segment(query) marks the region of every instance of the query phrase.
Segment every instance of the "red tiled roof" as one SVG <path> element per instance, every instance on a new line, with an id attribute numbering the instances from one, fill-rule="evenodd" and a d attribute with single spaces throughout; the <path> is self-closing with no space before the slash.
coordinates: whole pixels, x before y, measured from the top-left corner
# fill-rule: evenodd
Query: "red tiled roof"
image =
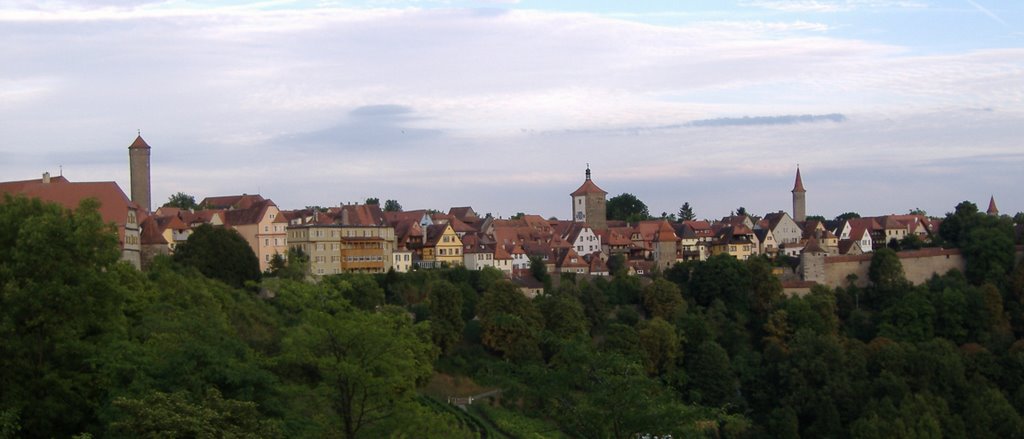
<path id="1" fill-rule="evenodd" d="M 88 198 L 94 198 L 100 202 L 99 213 L 104 222 L 115 223 L 119 230 L 119 238 L 123 243 L 124 235 L 123 229 L 126 223 L 129 211 L 138 211 L 138 206 L 130 200 L 115 182 L 86 182 L 72 183 L 61 177 L 51 178 L 49 183 L 44 183 L 40 180 L 21 181 L 0 183 L 0 193 L 21 194 L 30 198 L 38 198 L 44 201 L 55 203 L 69 209 L 76 209 L 81 201 Z"/>
<path id="2" fill-rule="evenodd" d="M 803 185 L 801 176 L 799 167 L 797 170 L 795 182 L 792 192 L 806 192 Z"/>
<path id="3" fill-rule="evenodd" d="M 129 149 L 152 149 L 143 139 L 140 134 L 133 142 L 129 147 Z"/>
<path id="4" fill-rule="evenodd" d="M 237 195 L 208 197 L 203 199 L 200 205 L 207 209 L 245 209 L 250 207 L 257 202 L 264 201 L 264 198 L 258 194 L 252 195 L 244 194 L 242 195 Z"/>
<path id="5" fill-rule="evenodd" d="M 988 214 L 993 215 L 997 215 L 998 213 L 998 209 L 994 200 L 994 195 L 990 197 L 990 202 L 987 211 Z"/>
<path id="6" fill-rule="evenodd" d="M 152 216 L 144 221 L 140 226 L 141 230 L 140 237 L 140 241 L 141 245 L 165 245 L 168 243 L 161 233 L 159 226 Z"/>
<path id="7" fill-rule="evenodd" d="M 582 195 L 591 194 L 607 194 L 607 192 L 599 188 L 591 179 L 587 178 L 585 181 L 577 190 L 570 194 L 573 197 Z"/>

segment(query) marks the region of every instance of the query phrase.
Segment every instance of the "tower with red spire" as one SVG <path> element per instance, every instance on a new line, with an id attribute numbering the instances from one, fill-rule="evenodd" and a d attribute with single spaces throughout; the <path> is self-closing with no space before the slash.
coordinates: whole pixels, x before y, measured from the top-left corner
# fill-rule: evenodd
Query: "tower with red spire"
<path id="1" fill-rule="evenodd" d="M 135 140 L 129 147 L 130 180 L 131 188 L 131 200 L 147 212 L 151 212 L 150 159 L 151 147 L 141 137 L 140 132 L 138 136 Z"/>
<path id="2" fill-rule="evenodd" d="M 806 192 L 803 185 L 799 167 L 797 169 L 795 183 L 792 191 L 793 217 L 794 221 L 803 222 L 806 220 L 806 200 L 805 196 Z"/>
<path id="3" fill-rule="evenodd" d="M 994 196 L 991 196 L 990 199 L 989 205 L 987 210 L 987 214 L 991 216 L 997 216 L 1000 214 L 999 213 L 998 209 L 994 200 Z"/>

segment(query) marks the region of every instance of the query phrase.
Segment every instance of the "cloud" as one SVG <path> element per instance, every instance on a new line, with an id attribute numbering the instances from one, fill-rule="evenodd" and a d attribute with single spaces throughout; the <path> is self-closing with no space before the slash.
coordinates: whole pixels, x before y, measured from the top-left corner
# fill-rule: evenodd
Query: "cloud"
<path id="1" fill-rule="evenodd" d="M 824 13 L 846 12 L 861 9 L 914 9 L 928 7 L 924 3 L 916 1 L 896 0 L 750 0 L 740 3 L 744 6 L 754 7 L 787 12 L 801 12 Z"/>
<path id="2" fill-rule="evenodd" d="M 286 144 L 299 151 L 314 151 L 327 150 L 340 152 L 345 151 L 360 151 L 390 149 L 409 147 L 440 138 L 444 134 L 440 130 L 414 127 L 414 123 L 419 119 L 412 108 L 406 106 L 390 104 L 380 104 L 361 106 L 352 110 L 346 119 L 328 127 L 304 133 L 290 134 L 270 143 Z"/>
<path id="3" fill-rule="evenodd" d="M 686 125 L 690 126 L 707 127 L 738 126 L 767 125 L 789 125 L 801 123 L 831 122 L 838 123 L 844 122 L 848 119 L 842 114 L 834 113 L 823 115 L 797 115 L 741 117 L 742 118 L 722 118 L 699 120 L 692 121 Z"/>

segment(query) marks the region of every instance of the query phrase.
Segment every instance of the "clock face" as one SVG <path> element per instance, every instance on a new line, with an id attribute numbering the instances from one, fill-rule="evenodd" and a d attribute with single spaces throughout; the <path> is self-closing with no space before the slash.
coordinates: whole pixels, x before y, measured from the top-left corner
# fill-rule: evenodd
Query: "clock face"
<path id="1" fill-rule="evenodd" d="M 576 219 L 578 220 L 582 220 L 584 217 L 584 213 L 581 211 L 576 213 Z"/>

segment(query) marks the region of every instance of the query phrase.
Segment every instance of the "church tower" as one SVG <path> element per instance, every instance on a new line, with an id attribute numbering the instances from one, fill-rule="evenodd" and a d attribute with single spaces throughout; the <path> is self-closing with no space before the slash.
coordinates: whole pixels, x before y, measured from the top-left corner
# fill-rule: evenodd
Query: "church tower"
<path id="1" fill-rule="evenodd" d="M 139 135 L 129 147 L 130 180 L 131 188 L 131 200 L 137 204 L 147 212 L 152 212 L 151 199 L 150 172 L 150 161 L 151 147 Z"/>
<path id="2" fill-rule="evenodd" d="M 802 183 L 800 171 L 798 166 L 794 187 L 792 191 L 793 217 L 794 221 L 798 222 L 802 222 L 806 221 L 806 203 L 805 194 L 806 192 Z"/>
<path id="3" fill-rule="evenodd" d="M 607 229 L 606 198 L 607 192 L 599 188 L 591 179 L 591 172 L 588 165 L 585 173 L 586 178 L 583 184 L 575 191 L 571 194 L 572 202 L 572 218 L 574 222 L 585 223 L 589 224 L 593 229 Z"/>
<path id="4" fill-rule="evenodd" d="M 989 205 L 987 210 L 986 213 L 991 216 L 999 216 L 999 211 L 994 200 L 994 195 L 989 198 L 991 199 L 990 200 Z"/>

